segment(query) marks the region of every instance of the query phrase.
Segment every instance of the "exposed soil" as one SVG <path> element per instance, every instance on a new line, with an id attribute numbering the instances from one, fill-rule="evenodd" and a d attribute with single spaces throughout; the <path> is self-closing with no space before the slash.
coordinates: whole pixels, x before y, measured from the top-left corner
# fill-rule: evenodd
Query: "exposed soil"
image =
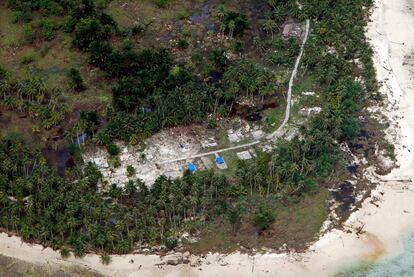
<path id="1" fill-rule="evenodd" d="M 66 168 L 70 168 L 75 167 L 76 164 L 74 158 L 70 152 L 67 148 L 59 149 L 55 150 L 50 148 L 44 148 L 43 150 L 42 148 L 42 153 L 51 167 L 55 169 L 60 176 L 64 176 L 64 175 Z"/>
<path id="2" fill-rule="evenodd" d="M 355 204 L 354 187 L 350 182 L 346 181 L 345 182 L 339 185 L 339 189 L 332 192 L 332 194 L 335 200 L 340 204 L 339 206 L 341 213 L 345 213 L 350 211 L 351 205 Z"/>

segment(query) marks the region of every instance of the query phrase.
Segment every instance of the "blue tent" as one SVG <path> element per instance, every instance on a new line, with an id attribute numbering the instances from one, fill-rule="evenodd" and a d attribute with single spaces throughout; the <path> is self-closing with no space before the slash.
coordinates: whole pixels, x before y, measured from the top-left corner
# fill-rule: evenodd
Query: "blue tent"
<path id="1" fill-rule="evenodd" d="M 216 163 L 220 165 L 225 163 L 224 159 L 220 156 L 217 156 L 215 162 L 216 160 Z"/>
<path id="2" fill-rule="evenodd" d="M 188 171 L 191 173 L 192 173 L 196 171 L 196 166 L 192 163 L 188 163 L 187 166 Z"/>

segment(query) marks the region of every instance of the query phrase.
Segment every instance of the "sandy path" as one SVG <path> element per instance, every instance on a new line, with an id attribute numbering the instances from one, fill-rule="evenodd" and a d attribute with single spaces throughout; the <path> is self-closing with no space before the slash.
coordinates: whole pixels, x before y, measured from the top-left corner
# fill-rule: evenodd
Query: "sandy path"
<path id="1" fill-rule="evenodd" d="M 296 77 L 299 66 L 303 55 L 304 49 L 305 46 L 308 39 L 310 26 L 310 21 L 308 18 L 306 21 L 305 35 L 301 45 L 300 52 L 296 60 L 294 68 L 292 72 L 291 77 L 289 83 L 287 97 L 287 102 L 284 120 L 277 130 L 267 136 L 266 138 L 270 140 L 281 136 L 285 127 L 289 120 L 290 116 L 291 105 L 292 91 L 294 80 Z"/>
<path id="2" fill-rule="evenodd" d="M 378 79 L 384 82 L 384 92 L 389 93 L 390 102 L 396 104 L 389 106 L 386 110 L 390 117 L 399 122 L 398 141 L 396 145 L 400 167 L 384 178 L 384 182 L 372 193 L 379 198 L 378 207 L 370 203 L 370 199 L 364 202 L 361 209 L 346 222 L 350 230 L 363 226 L 366 232 L 358 237 L 355 232 L 351 233 L 335 230 L 325 235 L 311 247 L 307 253 L 278 255 L 274 254 L 258 255 L 252 257 L 236 253 L 226 256 L 215 254 L 208 255 L 205 262 L 200 267 L 191 267 L 187 265 L 172 266 L 160 268 L 156 265 L 160 262 L 160 257 L 139 255 L 114 256 L 110 266 L 102 266 L 97 255 L 88 255 L 82 259 L 70 259 L 64 262 L 58 253 L 48 249 L 23 243 L 16 237 L 9 238 L 4 234 L 0 234 L 0 253 L 30 262 L 51 266 L 77 265 L 87 268 L 92 268 L 104 274 L 120 277 L 131 276 L 326 276 L 337 271 L 339 267 L 364 259 L 375 260 L 382 257 L 397 254 L 401 249 L 401 237 L 414 229 L 414 184 L 391 181 L 403 179 L 414 179 L 413 153 L 414 149 L 414 109 L 409 107 L 414 101 L 414 89 L 410 67 L 403 65 L 404 57 L 414 51 L 414 38 L 410 27 L 414 25 L 414 16 L 408 6 L 414 7 L 414 3 L 403 0 L 378 0 L 368 32 L 375 51 L 374 59 L 378 73 Z M 129 263 L 132 258 L 135 263 Z"/>

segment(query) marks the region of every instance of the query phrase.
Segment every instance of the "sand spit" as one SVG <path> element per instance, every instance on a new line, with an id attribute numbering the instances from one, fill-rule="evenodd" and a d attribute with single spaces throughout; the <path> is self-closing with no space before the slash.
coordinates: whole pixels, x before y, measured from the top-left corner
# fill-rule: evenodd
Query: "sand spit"
<path id="1" fill-rule="evenodd" d="M 375 52 L 374 59 L 378 73 L 378 79 L 384 83 L 383 91 L 388 94 L 390 102 L 385 112 L 394 123 L 388 135 L 396 139 L 397 156 L 400 168 L 393 170 L 389 175 L 379 178 L 369 171 L 368 175 L 380 182 L 380 186 L 373 193 L 372 197 L 364 202 L 360 210 L 352 215 L 346 223 L 346 231 L 334 230 L 324 235 L 303 254 L 261 254 L 250 256 L 237 253 L 229 255 L 210 254 L 203 258 L 189 256 L 189 263 L 175 266 L 159 265 L 164 262 L 160 257 L 153 255 L 135 255 L 113 256 L 111 265 L 107 266 L 101 264 L 97 255 L 88 255 L 81 259 L 70 258 L 63 261 L 59 254 L 48 248 L 44 249 L 38 245 L 31 245 L 24 243 L 18 238 L 0 234 L 0 254 L 38 265 L 61 268 L 76 265 L 86 269 L 93 269 L 102 274 L 112 276 L 233 276 L 326 276 L 334 273 L 343 266 L 347 266 L 362 260 L 375 260 L 398 253 L 402 248 L 402 236 L 414 229 L 414 189 L 411 180 L 414 174 L 413 156 L 414 146 L 414 109 L 409 109 L 414 100 L 414 91 L 410 66 L 404 61 L 414 50 L 414 37 L 411 33 L 411 26 L 414 26 L 413 3 L 406 0 L 378 0 L 367 32 Z"/>

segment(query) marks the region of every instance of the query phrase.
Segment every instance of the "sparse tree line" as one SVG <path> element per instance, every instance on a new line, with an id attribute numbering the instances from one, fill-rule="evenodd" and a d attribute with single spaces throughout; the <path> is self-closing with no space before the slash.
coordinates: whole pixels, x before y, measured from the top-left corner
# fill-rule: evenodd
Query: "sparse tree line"
<path id="1" fill-rule="evenodd" d="M 56 89 L 47 89 L 41 79 L 33 76 L 23 81 L 13 79 L 4 69 L 0 68 L 0 100 L 10 109 L 23 113 L 28 114 L 31 118 L 41 122 L 42 127 L 47 130 L 60 124 L 67 110 L 66 105 L 59 100 L 60 96 L 60 91 Z M 33 132 L 35 133 L 39 131 L 39 126 L 34 126 Z"/>

